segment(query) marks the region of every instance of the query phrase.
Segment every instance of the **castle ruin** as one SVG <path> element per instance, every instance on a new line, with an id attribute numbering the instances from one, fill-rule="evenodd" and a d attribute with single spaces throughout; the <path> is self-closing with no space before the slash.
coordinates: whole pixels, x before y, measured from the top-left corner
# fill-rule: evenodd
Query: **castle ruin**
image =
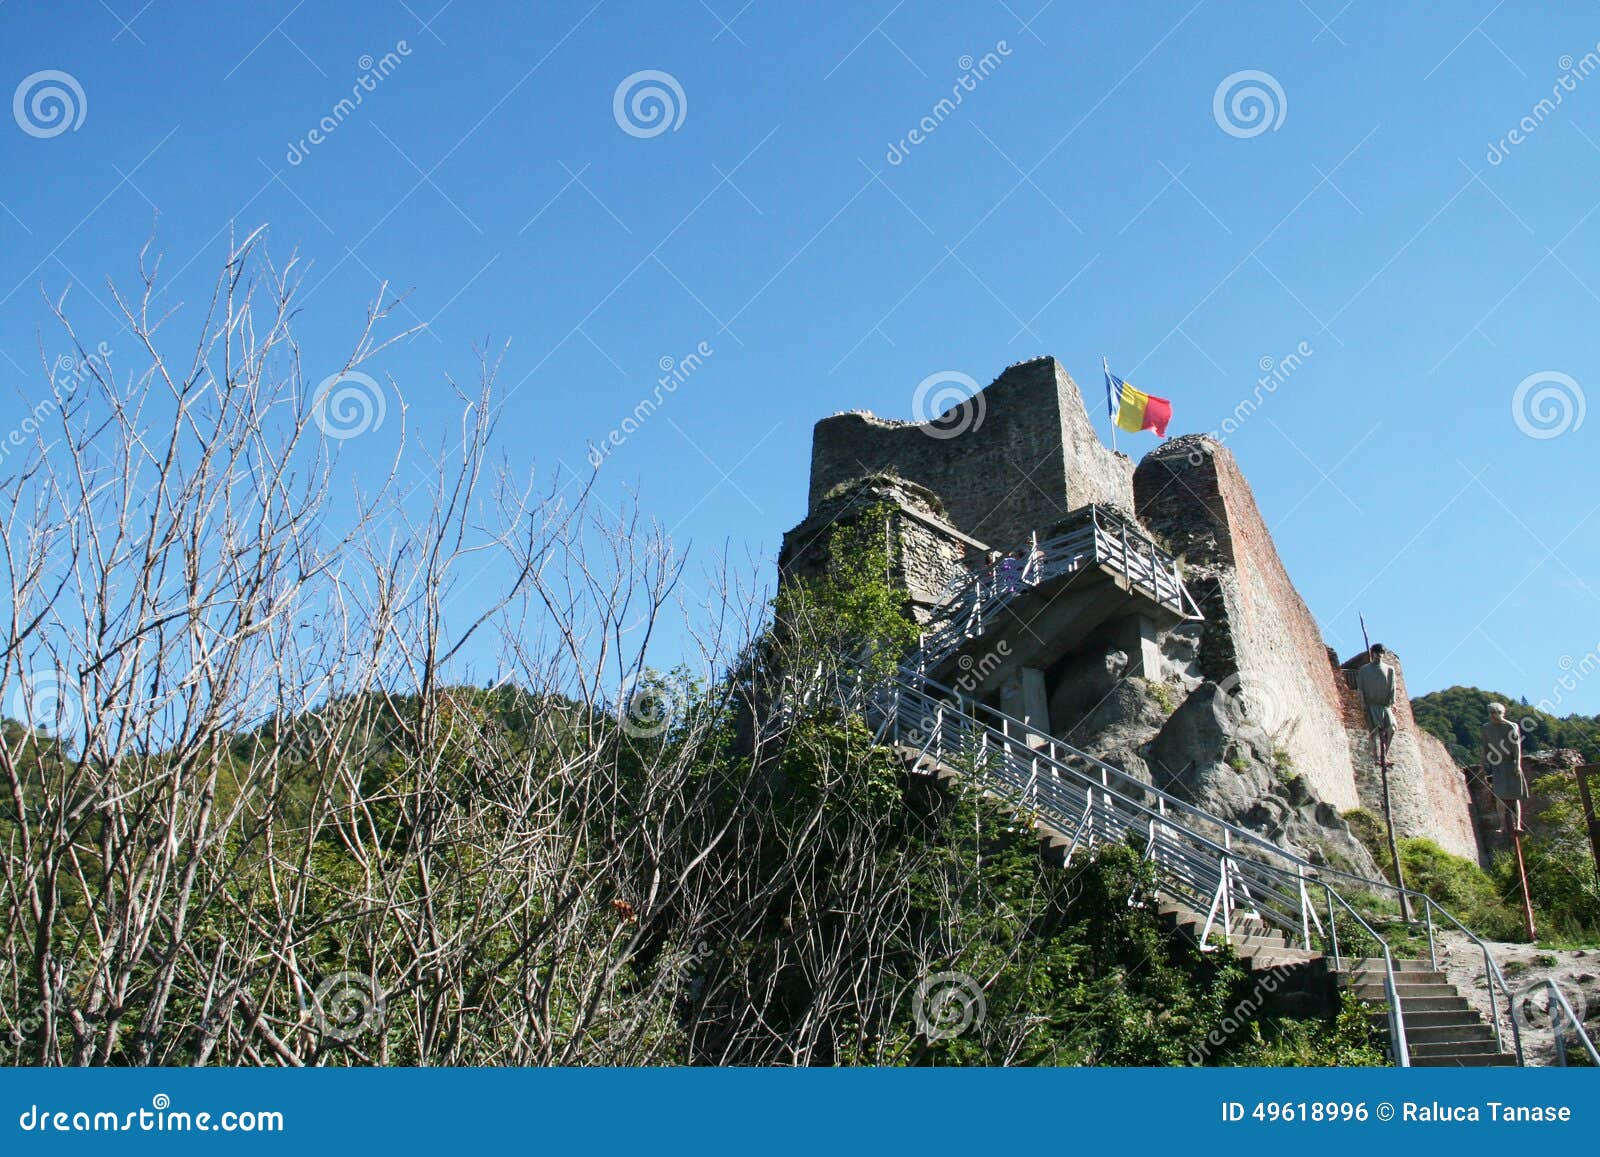
<path id="1" fill-rule="evenodd" d="M 1077 386 L 1053 357 L 1013 365 L 953 416 L 917 424 L 852 411 L 824 418 L 815 427 L 807 518 L 785 535 L 778 565 L 786 579 L 816 569 L 829 528 L 870 509 L 889 508 L 894 572 L 928 638 L 950 641 L 923 651 L 977 700 L 1318 860 L 1376 875 L 1369 856 L 1341 817 L 1355 807 L 1381 813 L 1381 781 L 1352 674 L 1366 653 L 1340 663 L 1295 587 L 1232 452 L 1203 434 L 1165 440 L 1138 463 L 1101 445 Z M 1417 727 L 1402 681 L 1395 708 L 1400 727 L 1391 751 L 1392 808 L 1397 835 L 1426 837 L 1459 856 L 1484 859 L 1469 785 L 1441 742 Z M 1025 569 L 1043 556 L 1049 546 L 1054 578 L 1014 597 L 978 638 L 950 620 L 949 593 L 1000 553 Z"/>

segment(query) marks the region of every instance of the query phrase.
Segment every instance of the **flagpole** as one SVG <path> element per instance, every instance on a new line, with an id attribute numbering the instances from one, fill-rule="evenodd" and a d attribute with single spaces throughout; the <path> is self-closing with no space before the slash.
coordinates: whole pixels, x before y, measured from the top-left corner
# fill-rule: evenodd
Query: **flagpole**
<path id="1" fill-rule="evenodd" d="M 1116 436 L 1117 426 L 1115 410 L 1111 410 L 1111 388 L 1108 359 L 1103 354 L 1103 370 L 1105 375 L 1107 392 L 1112 446 L 1113 452 L 1117 452 L 1117 441 Z"/>

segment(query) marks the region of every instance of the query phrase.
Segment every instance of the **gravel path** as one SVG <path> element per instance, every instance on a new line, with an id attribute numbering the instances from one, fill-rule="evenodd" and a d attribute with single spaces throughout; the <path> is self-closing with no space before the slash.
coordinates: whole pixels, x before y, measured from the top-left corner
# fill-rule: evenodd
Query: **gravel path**
<path id="1" fill-rule="evenodd" d="M 1583 1019 L 1590 1038 L 1600 1045 L 1600 949 L 1554 950 L 1513 943 L 1486 942 L 1513 993 L 1539 993 L 1517 1003 L 1522 1010 L 1522 1040 L 1529 1065 L 1551 1065 L 1555 1063 L 1554 1037 L 1545 1007 L 1544 989 L 1539 983 L 1547 978 L 1554 978 L 1574 1010 Z M 1461 993 L 1488 1019 L 1492 1017 L 1482 949 L 1460 932 L 1439 933 L 1440 966 Z M 1581 1048 L 1569 1037 L 1569 1062 L 1581 1055 Z M 1501 997 L 1502 1023 L 1510 1036 Z"/>

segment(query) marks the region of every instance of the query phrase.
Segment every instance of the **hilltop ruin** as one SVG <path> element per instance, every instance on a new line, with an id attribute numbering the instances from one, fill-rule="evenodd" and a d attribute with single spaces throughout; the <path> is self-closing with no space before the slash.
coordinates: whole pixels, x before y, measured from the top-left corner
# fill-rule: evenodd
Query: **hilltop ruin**
<path id="1" fill-rule="evenodd" d="M 815 427 L 807 518 L 786 534 L 778 565 L 786 579 L 823 565 L 818 549 L 830 527 L 888 504 L 894 573 L 925 632 L 925 655 L 979 701 L 1320 861 L 1377 876 L 1371 858 L 1341 817 L 1354 808 L 1381 811 L 1380 781 L 1353 676 L 1365 652 L 1340 663 L 1289 576 L 1248 484 L 1228 448 L 1201 434 L 1165 440 L 1138 463 L 1100 443 L 1077 386 L 1052 356 L 1015 364 L 967 404 L 963 421 L 901 422 L 855 411 L 824 418 Z M 1391 783 L 1396 833 L 1429 838 L 1450 852 L 1480 861 L 1485 856 L 1466 779 L 1439 740 L 1418 728 L 1401 681 Z M 1024 568 L 1043 556 L 1041 543 L 1050 547 L 1054 578 L 1016 598 L 974 639 L 953 618 L 945 599 L 999 550 Z"/>

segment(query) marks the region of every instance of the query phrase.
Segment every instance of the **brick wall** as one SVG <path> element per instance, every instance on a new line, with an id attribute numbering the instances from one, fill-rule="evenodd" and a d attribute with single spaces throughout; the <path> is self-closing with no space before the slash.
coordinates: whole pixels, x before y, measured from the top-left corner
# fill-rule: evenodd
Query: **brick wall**
<path id="1" fill-rule="evenodd" d="M 1139 516 L 1184 561 L 1185 575 L 1206 613 L 1198 660 L 1202 672 L 1242 699 L 1248 713 L 1270 733 L 1318 798 L 1344 811 L 1360 803 L 1343 723 L 1340 685 L 1319 628 L 1284 567 L 1250 489 L 1230 451 L 1203 435 L 1189 435 L 1165 442 L 1142 461 L 1133 479 Z"/>

